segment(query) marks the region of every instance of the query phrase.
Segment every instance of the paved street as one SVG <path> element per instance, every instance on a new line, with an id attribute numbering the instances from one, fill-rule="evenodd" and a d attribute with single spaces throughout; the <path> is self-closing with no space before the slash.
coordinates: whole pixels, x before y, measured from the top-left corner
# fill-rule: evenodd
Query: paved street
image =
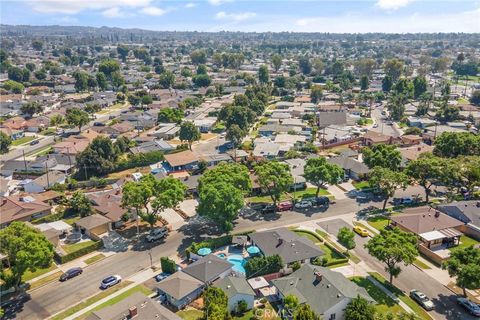
<path id="1" fill-rule="evenodd" d="M 69 307 L 98 292 L 101 279 L 108 275 L 115 274 L 121 275 L 124 279 L 150 266 L 150 259 L 148 247 L 143 242 L 131 250 L 118 253 L 86 268 L 82 276 L 75 278 L 63 283 L 57 282 L 52 283 L 32 292 L 30 301 L 25 304 L 15 319 L 44 319 L 64 309 Z M 318 209 L 299 212 L 293 211 L 287 211 L 275 214 L 261 215 L 247 212 L 243 213 L 236 223 L 234 232 L 248 231 L 279 227 L 311 220 L 332 217 L 349 213 L 356 212 L 362 208 L 374 204 L 380 207 L 380 203 L 358 203 L 353 199 L 338 200 L 327 209 Z M 177 232 L 172 232 L 164 243 L 151 247 L 151 252 L 154 263 L 158 263 L 160 257 L 174 255 L 178 252 L 182 252 L 192 242 L 204 237 L 217 236 L 216 228 L 208 224 L 202 219 L 193 219 Z M 426 283 L 430 281 L 437 285 L 432 285 L 433 290 L 425 291 L 431 296 L 438 296 L 431 291 L 438 288 L 439 296 L 443 301 L 449 299 L 445 288 L 423 273 L 419 272 L 416 268 L 412 267 L 414 272 L 421 274 L 420 279 Z M 417 187 L 411 187 L 405 191 L 398 191 L 397 196 L 416 194 L 422 191 Z M 381 271 L 383 267 L 378 263 L 375 267 Z M 445 317 L 441 319 L 458 319 L 460 318 Z M 410 270 L 405 272 L 405 278 L 410 274 Z M 368 257 L 368 261 L 372 261 L 372 257 Z M 408 286 L 400 288 L 407 290 Z"/>
<path id="2" fill-rule="evenodd" d="M 393 125 L 387 125 L 381 113 L 383 109 L 384 108 L 380 107 L 378 108 L 373 108 L 371 112 L 371 116 L 374 121 L 378 124 L 378 128 L 371 128 L 371 130 L 377 132 L 381 133 L 395 137 L 400 137 L 403 133 L 396 123 L 393 123 Z"/>
<path id="3" fill-rule="evenodd" d="M 429 313 L 436 319 L 477 319 L 465 313 L 462 308 L 457 305 L 454 294 L 440 283 L 419 269 L 412 265 L 406 267 L 401 264 L 402 271 L 398 278 L 394 278 L 394 284 L 401 289 L 407 292 L 413 289 L 418 289 L 424 292 L 435 303 L 435 309 Z M 356 247 L 353 251 L 371 268 L 379 272 L 388 280 L 388 274 L 384 271 L 384 266 L 381 262 L 369 255 L 367 251 L 364 247 L 369 238 L 364 238 L 357 235 L 355 236 Z M 346 227 L 350 228 L 354 227 L 341 219 L 336 219 L 318 223 L 319 226 L 331 234 L 336 235 L 341 227 Z"/>
<path id="4" fill-rule="evenodd" d="M 7 153 L 0 156 L 0 162 L 4 162 L 18 158 L 22 156 L 24 151 L 26 156 L 27 155 L 32 153 L 37 150 L 39 150 L 48 146 L 54 143 L 54 137 L 52 136 L 47 136 L 44 138 L 39 140 L 39 143 L 35 145 L 26 144 L 20 148 L 11 149 L 10 152 Z"/>

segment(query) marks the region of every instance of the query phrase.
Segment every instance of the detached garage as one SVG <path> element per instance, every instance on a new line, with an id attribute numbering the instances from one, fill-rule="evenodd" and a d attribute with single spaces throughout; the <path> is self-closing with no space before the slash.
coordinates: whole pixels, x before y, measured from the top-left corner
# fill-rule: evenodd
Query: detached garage
<path id="1" fill-rule="evenodd" d="M 109 224 L 111 221 L 107 218 L 99 214 L 93 214 L 93 215 L 82 218 L 75 223 L 76 227 L 83 233 L 93 239 L 99 239 L 99 235 L 109 232 Z"/>

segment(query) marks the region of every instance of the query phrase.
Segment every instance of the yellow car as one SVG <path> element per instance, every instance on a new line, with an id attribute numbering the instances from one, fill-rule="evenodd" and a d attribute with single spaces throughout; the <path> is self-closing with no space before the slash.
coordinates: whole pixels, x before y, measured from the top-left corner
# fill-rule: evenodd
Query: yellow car
<path id="1" fill-rule="evenodd" d="M 353 229 L 353 231 L 360 235 L 360 236 L 364 237 L 368 237 L 369 235 L 368 231 L 364 228 L 363 228 L 360 226 L 355 226 Z"/>

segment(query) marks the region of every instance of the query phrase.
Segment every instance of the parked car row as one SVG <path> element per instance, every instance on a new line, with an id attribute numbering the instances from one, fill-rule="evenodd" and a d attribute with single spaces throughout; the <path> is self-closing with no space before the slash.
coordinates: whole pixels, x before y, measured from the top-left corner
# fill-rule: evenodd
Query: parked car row
<path id="1" fill-rule="evenodd" d="M 263 214 L 272 213 L 276 211 L 286 211 L 294 209 L 294 208 L 299 209 L 307 209 L 312 207 L 323 206 L 329 206 L 330 202 L 329 198 L 325 196 L 320 197 L 308 198 L 295 202 L 295 204 L 291 201 L 283 201 L 278 203 L 275 208 L 274 204 L 262 203 L 251 203 L 248 205 L 250 209 L 254 210 Z"/>
<path id="2" fill-rule="evenodd" d="M 307 209 L 312 207 L 323 206 L 327 206 L 331 203 L 329 198 L 325 196 L 320 196 L 322 197 L 308 198 L 304 199 L 296 203 L 295 204 L 295 208 L 298 209 Z"/>

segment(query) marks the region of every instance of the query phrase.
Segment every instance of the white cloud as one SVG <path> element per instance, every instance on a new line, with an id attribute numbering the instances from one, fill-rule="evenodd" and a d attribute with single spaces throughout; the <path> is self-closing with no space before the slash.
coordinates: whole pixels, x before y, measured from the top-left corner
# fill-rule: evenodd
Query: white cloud
<path id="1" fill-rule="evenodd" d="M 445 32 L 456 32 L 475 33 L 479 32 L 478 20 L 480 22 L 480 8 L 473 11 L 445 14 L 422 14 L 416 13 L 411 15 L 395 16 L 370 15 L 350 14 L 338 16 L 314 17 L 308 17 L 296 20 L 293 26 L 287 29 L 279 25 L 274 31 L 318 32 L 345 33 L 365 33 L 374 32 L 397 33 L 411 33 L 424 32 L 428 33 Z M 262 27 L 257 26 L 258 30 L 264 31 Z"/>
<path id="2" fill-rule="evenodd" d="M 105 10 L 112 9 L 116 7 L 120 8 L 123 7 L 144 7 L 150 4 L 151 0 L 30 0 L 33 10 L 43 13 L 52 13 L 75 14 L 85 10 Z"/>
<path id="3" fill-rule="evenodd" d="M 65 17 L 55 18 L 54 19 L 54 20 L 60 23 L 65 24 L 74 24 L 79 22 L 80 21 L 76 18 L 71 16 L 63 16 Z"/>
<path id="4" fill-rule="evenodd" d="M 111 18 L 115 18 L 122 17 L 124 14 L 120 9 L 119 7 L 114 7 L 107 9 L 101 12 L 104 17 Z"/>
<path id="5" fill-rule="evenodd" d="M 406 6 L 415 0 L 379 0 L 376 2 L 376 6 L 386 10 L 395 10 Z"/>
<path id="6" fill-rule="evenodd" d="M 167 11 L 161 8 L 152 6 L 148 6 L 150 7 L 145 7 L 140 10 L 140 13 L 153 16 L 160 16 L 164 15 Z"/>
<path id="7" fill-rule="evenodd" d="M 208 1 L 211 5 L 216 6 L 226 3 L 233 2 L 233 0 L 208 0 Z"/>
<path id="8" fill-rule="evenodd" d="M 237 22 L 239 21 L 243 21 L 252 18 L 256 16 L 256 13 L 250 12 L 229 13 L 227 13 L 223 11 L 219 12 L 215 15 L 215 19 L 222 20 L 232 20 Z"/>
<path id="9" fill-rule="evenodd" d="M 185 8 L 192 8 L 196 7 L 196 4 L 192 2 L 185 4 Z"/>

